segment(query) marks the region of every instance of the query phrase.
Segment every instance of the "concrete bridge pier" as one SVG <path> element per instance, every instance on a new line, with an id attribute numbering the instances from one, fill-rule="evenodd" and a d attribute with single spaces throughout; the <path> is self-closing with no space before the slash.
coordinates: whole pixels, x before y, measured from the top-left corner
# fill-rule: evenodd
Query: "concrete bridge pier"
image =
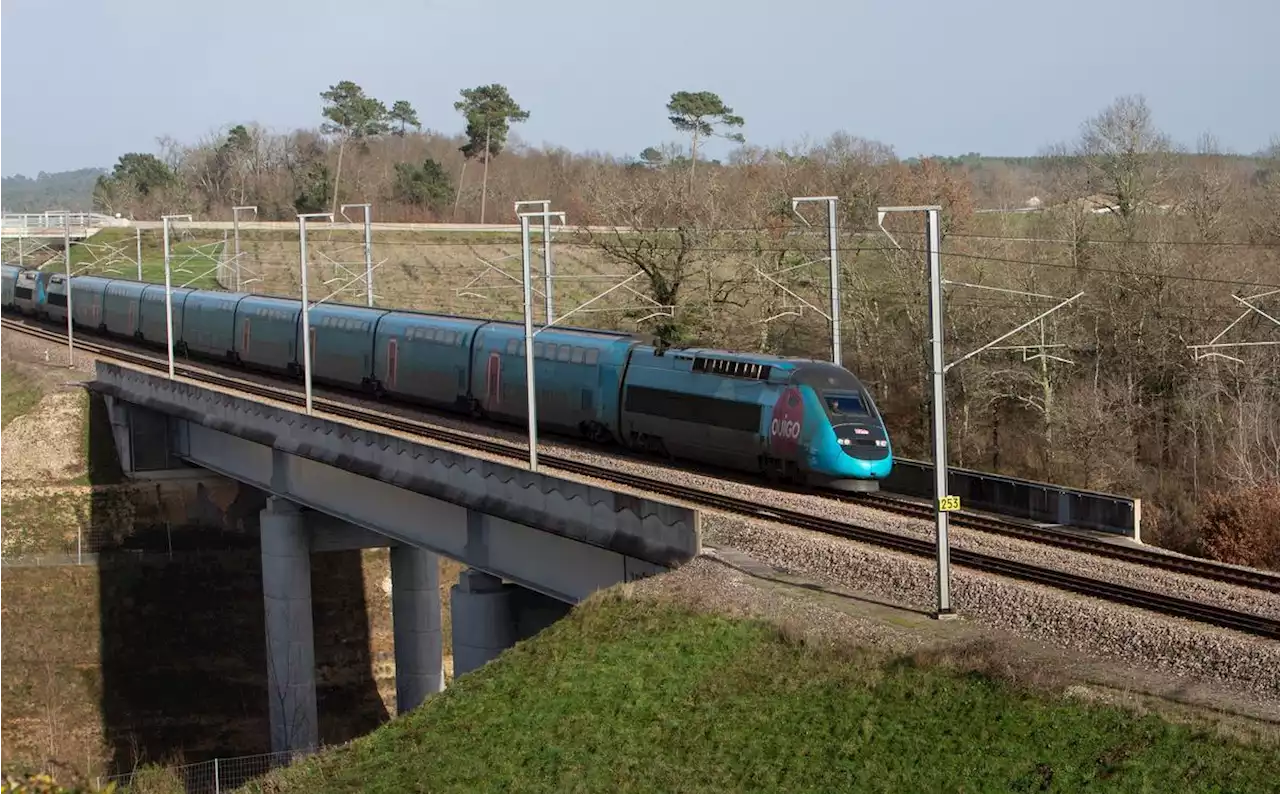
<path id="1" fill-rule="evenodd" d="M 316 747 L 318 743 L 318 730 L 311 590 L 310 542 L 303 515 L 295 503 L 272 496 L 260 515 L 260 534 L 265 616 L 270 731 L 272 752 Z"/>
<path id="2" fill-rule="evenodd" d="M 390 549 L 397 713 L 403 714 L 420 705 L 427 697 L 444 690 L 442 616 L 440 592 L 438 555 L 412 546 L 398 545 Z"/>
<path id="3" fill-rule="evenodd" d="M 320 513 L 301 509 L 293 501 L 272 496 L 260 515 L 261 550 L 265 615 L 270 732 L 272 752 L 312 748 L 319 744 L 311 587 L 311 553 L 390 546 L 397 711 L 402 714 L 422 703 L 428 696 L 443 690 L 442 618 L 439 585 L 439 555 L 410 545 L 398 544 L 384 536 Z"/>
<path id="4" fill-rule="evenodd" d="M 573 607 L 569 604 L 472 568 L 461 571 L 458 584 L 451 589 L 452 646 L 455 678 L 481 667 L 521 640 L 528 639 L 566 615 Z"/>
<path id="5" fill-rule="evenodd" d="M 483 666 L 515 643 L 515 623 L 512 612 L 512 591 L 499 578 L 469 567 L 460 573 L 458 582 L 451 590 L 451 611 L 453 666 L 455 678 Z"/>

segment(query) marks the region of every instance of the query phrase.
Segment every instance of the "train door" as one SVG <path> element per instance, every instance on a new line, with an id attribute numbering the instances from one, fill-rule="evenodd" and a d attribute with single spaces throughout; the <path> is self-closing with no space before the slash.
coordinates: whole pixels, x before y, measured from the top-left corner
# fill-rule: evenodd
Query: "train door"
<path id="1" fill-rule="evenodd" d="M 398 360 L 398 341 L 396 337 L 391 337 L 388 341 L 386 371 L 385 380 L 387 389 L 394 389 L 396 385 L 396 379 Z"/>
<path id="2" fill-rule="evenodd" d="M 489 355 L 487 364 L 486 377 L 487 404 L 491 409 L 500 403 L 501 387 L 501 357 L 499 353 L 494 352 Z"/>

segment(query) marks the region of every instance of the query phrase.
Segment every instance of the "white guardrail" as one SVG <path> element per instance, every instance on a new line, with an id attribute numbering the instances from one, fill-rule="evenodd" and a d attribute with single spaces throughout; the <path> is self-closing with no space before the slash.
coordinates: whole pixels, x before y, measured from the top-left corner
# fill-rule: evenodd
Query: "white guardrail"
<path id="1" fill-rule="evenodd" d="M 72 235 L 83 235 L 86 231 L 117 227 L 157 230 L 163 227 L 161 220 L 133 220 L 96 213 L 49 211 L 40 213 L 4 213 L 3 218 L 3 236 L 61 236 L 68 220 Z M 370 225 L 373 231 L 518 233 L 522 230 L 518 223 L 503 224 L 499 223 L 476 224 L 472 223 L 397 223 L 375 222 Z M 238 224 L 239 230 L 297 230 L 297 220 L 284 221 L 242 221 Z M 191 230 L 232 230 L 236 225 L 230 220 L 213 221 L 186 221 L 170 226 Z M 630 233 L 633 229 L 625 227 L 603 226 L 568 226 L 564 231 L 587 231 L 599 233 L 617 232 Z M 363 222 L 335 221 L 323 225 L 329 228 L 363 230 Z M 541 233 L 541 223 L 531 226 L 535 234 Z"/>

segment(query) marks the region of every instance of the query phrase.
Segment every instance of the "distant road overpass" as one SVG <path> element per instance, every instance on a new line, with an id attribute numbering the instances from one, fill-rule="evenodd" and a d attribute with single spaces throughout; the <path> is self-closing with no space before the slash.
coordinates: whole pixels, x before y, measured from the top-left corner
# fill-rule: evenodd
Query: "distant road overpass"
<path id="1" fill-rule="evenodd" d="M 4 213 L 3 238 L 63 238 L 69 226 L 71 239 L 84 239 L 105 228 L 124 228 L 148 230 L 160 230 L 164 224 L 159 220 L 132 220 L 99 213 L 77 213 L 58 211 L 49 211 L 38 213 Z M 520 233 L 520 224 L 412 223 L 373 222 L 370 226 L 374 232 L 506 233 Z M 214 231 L 231 231 L 238 225 L 229 220 L 183 221 L 171 223 L 171 229 Z M 238 228 L 242 230 L 289 231 L 298 229 L 297 221 L 255 221 L 240 221 Z M 608 226 L 568 226 L 568 230 L 586 231 L 598 233 L 633 232 L 631 228 Z M 327 229 L 364 230 L 363 222 L 342 221 L 323 224 Z M 541 230 L 541 221 L 536 221 L 532 227 L 536 233 Z"/>
<path id="2" fill-rule="evenodd" d="M 0 237 L 7 239 L 42 238 L 63 238 L 68 236 L 76 240 L 86 239 L 102 229 L 112 226 L 127 226 L 130 222 L 99 213 L 70 212 L 62 211 L 47 211 L 39 213 L 5 213 L 0 228 Z"/>

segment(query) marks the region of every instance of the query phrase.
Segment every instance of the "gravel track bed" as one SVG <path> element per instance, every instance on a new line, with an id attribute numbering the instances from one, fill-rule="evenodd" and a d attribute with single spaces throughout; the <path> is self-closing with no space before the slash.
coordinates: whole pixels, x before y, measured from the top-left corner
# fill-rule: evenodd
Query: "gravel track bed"
<path id="1" fill-rule="evenodd" d="M 969 619 L 1066 648 L 1142 664 L 1148 668 L 1220 683 L 1269 704 L 1280 704 L 1280 643 L 1252 637 L 982 573 L 957 568 L 952 571 L 953 604 Z M 704 535 L 708 546 L 725 545 L 787 572 L 926 611 L 933 610 L 935 595 L 934 563 L 842 539 L 760 521 L 715 515 L 704 521 Z"/>
<path id="2" fill-rule="evenodd" d="M 951 536 L 952 548 L 961 548 L 1116 583 L 1169 594 L 1272 618 L 1280 618 L 1280 596 L 1255 589 L 1222 583 L 1133 563 L 1001 536 L 952 525 Z M 682 470 L 659 462 L 649 462 L 539 438 L 540 452 L 647 477 L 659 477 L 667 482 L 821 517 L 856 523 L 920 539 L 933 540 L 934 522 L 814 495 L 791 493 Z M 342 401 L 386 414 L 416 420 L 480 439 L 527 444 L 527 433 L 513 428 L 496 427 L 463 418 L 443 415 L 315 388 L 316 396 Z M 271 377 L 213 365 L 208 368 L 263 385 L 279 385 Z M 62 346 L 14 333 L 5 335 L 6 347 L 14 341 L 52 350 L 52 358 Z M 92 363 L 88 356 L 79 357 L 77 369 L 91 372 Z"/>

